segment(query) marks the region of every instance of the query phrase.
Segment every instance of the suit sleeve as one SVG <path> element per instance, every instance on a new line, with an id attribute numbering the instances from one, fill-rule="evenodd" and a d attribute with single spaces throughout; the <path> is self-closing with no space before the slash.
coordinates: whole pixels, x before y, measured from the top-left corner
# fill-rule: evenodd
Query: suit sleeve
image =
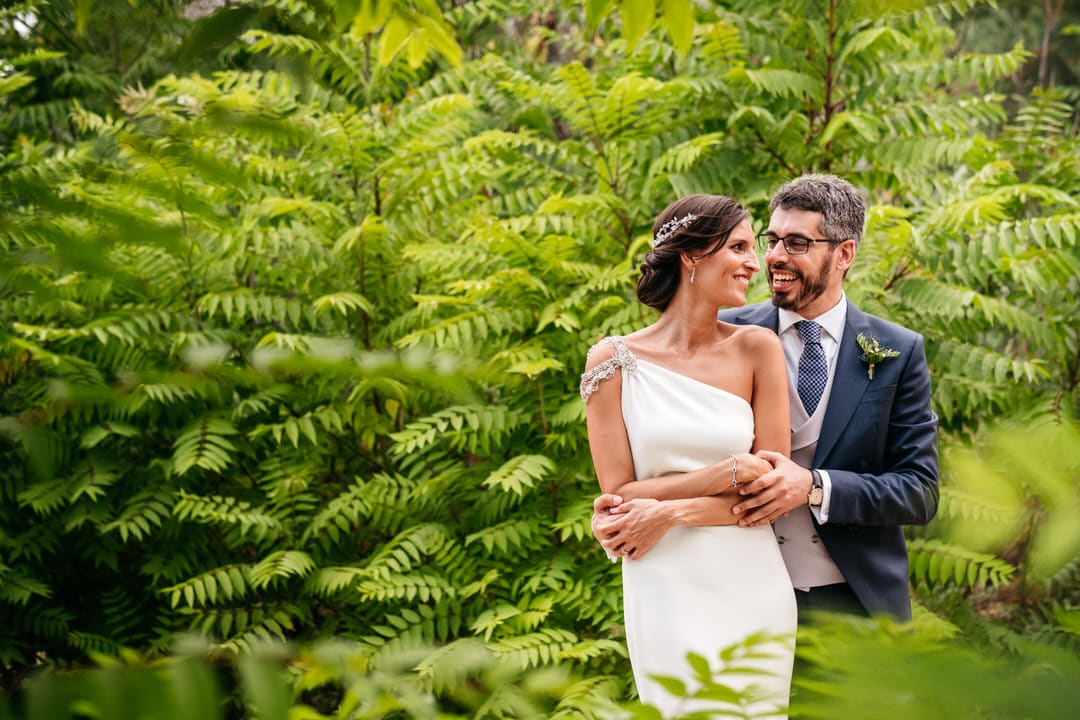
<path id="1" fill-rule="evenodd" d="M 907 352 L 901 355 L 908 361 L 899 368 L 893 395 L 867 398 L 845 433 L 854 433 L 856 437 L 844 437 L 844 444 L 855 451 L 836 463 L 845 467 L 833 467 L 830 461 L 825 462 L 832 484 L 828 524 L 887 526 L 927 524 L 936 513 L 939 495 L 937 440 L 937 418 L 931 407 L 931 384 L 922 335 L 911 333 L 913 337 Z M 883 391 L 893 386 L 882 381 L 879 387 Z M 883 442 L 878 442 L 877 436 L 883 433 Z"/>

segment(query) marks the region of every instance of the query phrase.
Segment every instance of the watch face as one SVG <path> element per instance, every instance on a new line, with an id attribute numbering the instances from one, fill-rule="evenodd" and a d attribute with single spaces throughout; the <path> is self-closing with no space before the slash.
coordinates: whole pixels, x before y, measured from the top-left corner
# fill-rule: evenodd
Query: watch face
<path id="1" fill-rule="evenodd" d="M 812 506 L 820 506 L 823 500 L 823 489 L 816 487 L 811 490 L 808 496 L 808 503 Z"/>

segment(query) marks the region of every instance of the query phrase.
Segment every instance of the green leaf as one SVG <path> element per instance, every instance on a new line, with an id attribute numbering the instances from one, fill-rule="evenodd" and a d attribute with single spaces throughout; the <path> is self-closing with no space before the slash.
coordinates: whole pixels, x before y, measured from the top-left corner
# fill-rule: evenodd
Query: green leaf
<path id="1" fill-rule="evenodd" d="M 823 91 L 820 81 L 804 73 L 785 69 L 768 68 L 747 69 L 742 73 L 753 85 L 767 92 L 778 96 L 799 99 L 809 98 L 819 103 L 822 99 Z"/>
<path id="2" fill-rule="evenodd" d="M 289 680 L 286 673 L 267 660 L 254 653 L 247 653 L 240 656 L 237 662 L 240 673 L 242 691 L 244 696 L 253 709 L 255 716 L 262 720 L 288 720 L 291 701 Z"/>
<path id="3" fill-rule="evenodd" d="M 238 4 L 240 5 L 220 7 L 210 14 L 197 20 L 187 35 L 177 55 L 177 64 L 184 69 L 192 68 L 196 63 L 218 52 L 238 39 L 254 21 L 261 11 L 257 4 Z"/>
<path id="4" fill-rule="evenodd" d="M 620 0 L 620 7 L 623 24 L 623 35 L 628 45 L 633 48 L 653 24 L 656 13 L 656 5 L 655 0 Z"/>
<path id="5" fill-rule="evenodd" d="M 22 72 L 17 72 L 0 77 L 0 96 L 6 95 L 16 91 L 20 88 L 30 85 L 35 81 L 34 77 Z"/>
<path id="6" fill-rule="evenodd" d="M 913 44 L 909 38 L 894 28 L 883 26 L 876 26 L 857 32 L 844 43 L 834 62 L 835 73 L 839 74 L 845 63 L 852 57 L 856 57 L 870 50 L 885 50 L 895 47 L 906 49 L 912 48 Z"/>
<path id="7" fill-rule="evenodd" d="M 175 709 L 176 717 L 203 718 L 210 720 L 219 720 L 223 717 L 224 709 L 220 690 L 214 675 L 205 663 L 193 658 L 182 658 L 167 668 L 169 704 Z"/>
<path id="8" fill-rule="evenodd" d="M 412 28 L 400 17 L 395 15 L 388 20 L 382 32 L 379 43 L 378 54 L 378 63 L 383 66 L 388 66 L 409 38 Z"/>
<path id="9" fill-rule="evenodd" d="M 74 0 L 73 4 L 75 12 L 75 25 L 74 29 L 77 36 L 82 37 L 86 35 L 88 23 L 93 11 L 93 0 Z"/>
<path id="10" fill-rule="evenodd" d="M 847 127 L 856 132 L 864 142 L 874 143 L 880 138 L 874 119 L 860 113 L 841 111 L 833 116 L 821 134 L 819 142 L 824 145 L 830 143 L 842 128 Z"/>
<path id="11" fill-rule="evenodd" d="M 675 697 L 684 698 L 688 696 L 688 691 L 685 682 L 679 678 L 671 676 L 657 675 L 650 675 L 650 677 L 662 687 L 667 692 Z"/>
<path id="12" fill-rule="evenodd" d="M 437 8 L 433 8 L 433 14 L 421 14 L 416 21 L 423 32 L 425 57 L 429 49 L 434 50 L 453 66 L 459 66 L 463 59 L 463 52 L 454 35 L 453 28 L 441 20 L 441 15 Z M 414 64 L 410 62 L 411 67 L 419 67 L 419 62 Z"/>
<path id="13" fill-rule="evenodd" d="M 387 22 L 394 7 L 392 0 L 360 0 L 358 11 L 353 15 L 350 36 L 356 40 L 362 40 L 366 34 L 375 32 Z M 353 7 L 357 4 L 356 0 L 350 0 L 344 4 L 348 7 Z"/>
<path id="14" fill-rule="evenodd" d="M 684 54 L 689 51 L 693 40 L 694 18 L 692 0 L 661 0 L 661 6 L 662 20 L 675 48 L 679 53 Z"/>
<path id="15" fill-rule="evenodd" d="M 591 36 L 596 32 L 599 25 L 614 3 L 615 0 L 585 0 L 586 22 L 586 33 Z"/>

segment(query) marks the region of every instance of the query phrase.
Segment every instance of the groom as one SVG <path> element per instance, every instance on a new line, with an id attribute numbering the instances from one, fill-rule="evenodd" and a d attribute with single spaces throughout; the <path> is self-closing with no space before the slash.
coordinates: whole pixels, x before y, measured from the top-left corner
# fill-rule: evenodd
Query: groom
<path id="1" fill-rule="evenodd" d="M 843 290 L 844 277 L 855 258 L 864 228 L 865 202 L 848 181 L 832 175 L 805 175 L 781 187 L 770 203 L 772 214 L 767 230 L 760 235 L 773 302 L 720 311 L 721 322 L 761 325 L 778 333 L 786 356 L 792 431 L 791 459 L 764 450 L 760 454 L 774 467 L 739 487 L 743 497 L 733 509 L 743 527 L 772 522 L 795 592 L 802 620 L 809 611 L 826 610 L 865 615 L 885 614 L 904 621 L 911 617 L 907 553 L 901 525 L 928 523 L 936 512 L 938 500 L 937 420 L 930 403 L 931 386 L 921 335 L 863 312 L 849 302 Z M 610 496 L 601 496 L 594 505 L 599 515 L 614 503 Z M 594 524 L 594 531 L 604 545 L 602 528 Z"/>

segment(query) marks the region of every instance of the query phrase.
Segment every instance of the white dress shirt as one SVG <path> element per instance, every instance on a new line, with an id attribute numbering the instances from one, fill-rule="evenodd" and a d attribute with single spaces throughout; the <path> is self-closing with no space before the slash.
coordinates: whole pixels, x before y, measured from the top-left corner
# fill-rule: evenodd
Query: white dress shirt
<path id="1" fill-rule="evenodd" d="M 812 320 L 822 327 L 821 343 L 828 365 L 828 381 L 813 416 L 808 415 L 797 393 L 798 363 L 805 346 L 794 324 L 805 319 L 792 311 L 779 309 L 778 333 L 785 356 L 788 379 L 792 434 L 792 459 L 805 468 L 811 468 L 833 383 L 839 347 L 846 321 L 847 301 L 843 294 L 840 301 L 825 313 Z M 821 507 L 812 508 L 804 504 L 773 524 L 793 586 L 803 590 L 824 585 L 846 582 L 817 535 L 810 517 L 811 511 L 821 525 L 827 522 L 831 496 L 831 479 L 826 471 L 819 470 L 823 484 L 824 497 Z"/>

